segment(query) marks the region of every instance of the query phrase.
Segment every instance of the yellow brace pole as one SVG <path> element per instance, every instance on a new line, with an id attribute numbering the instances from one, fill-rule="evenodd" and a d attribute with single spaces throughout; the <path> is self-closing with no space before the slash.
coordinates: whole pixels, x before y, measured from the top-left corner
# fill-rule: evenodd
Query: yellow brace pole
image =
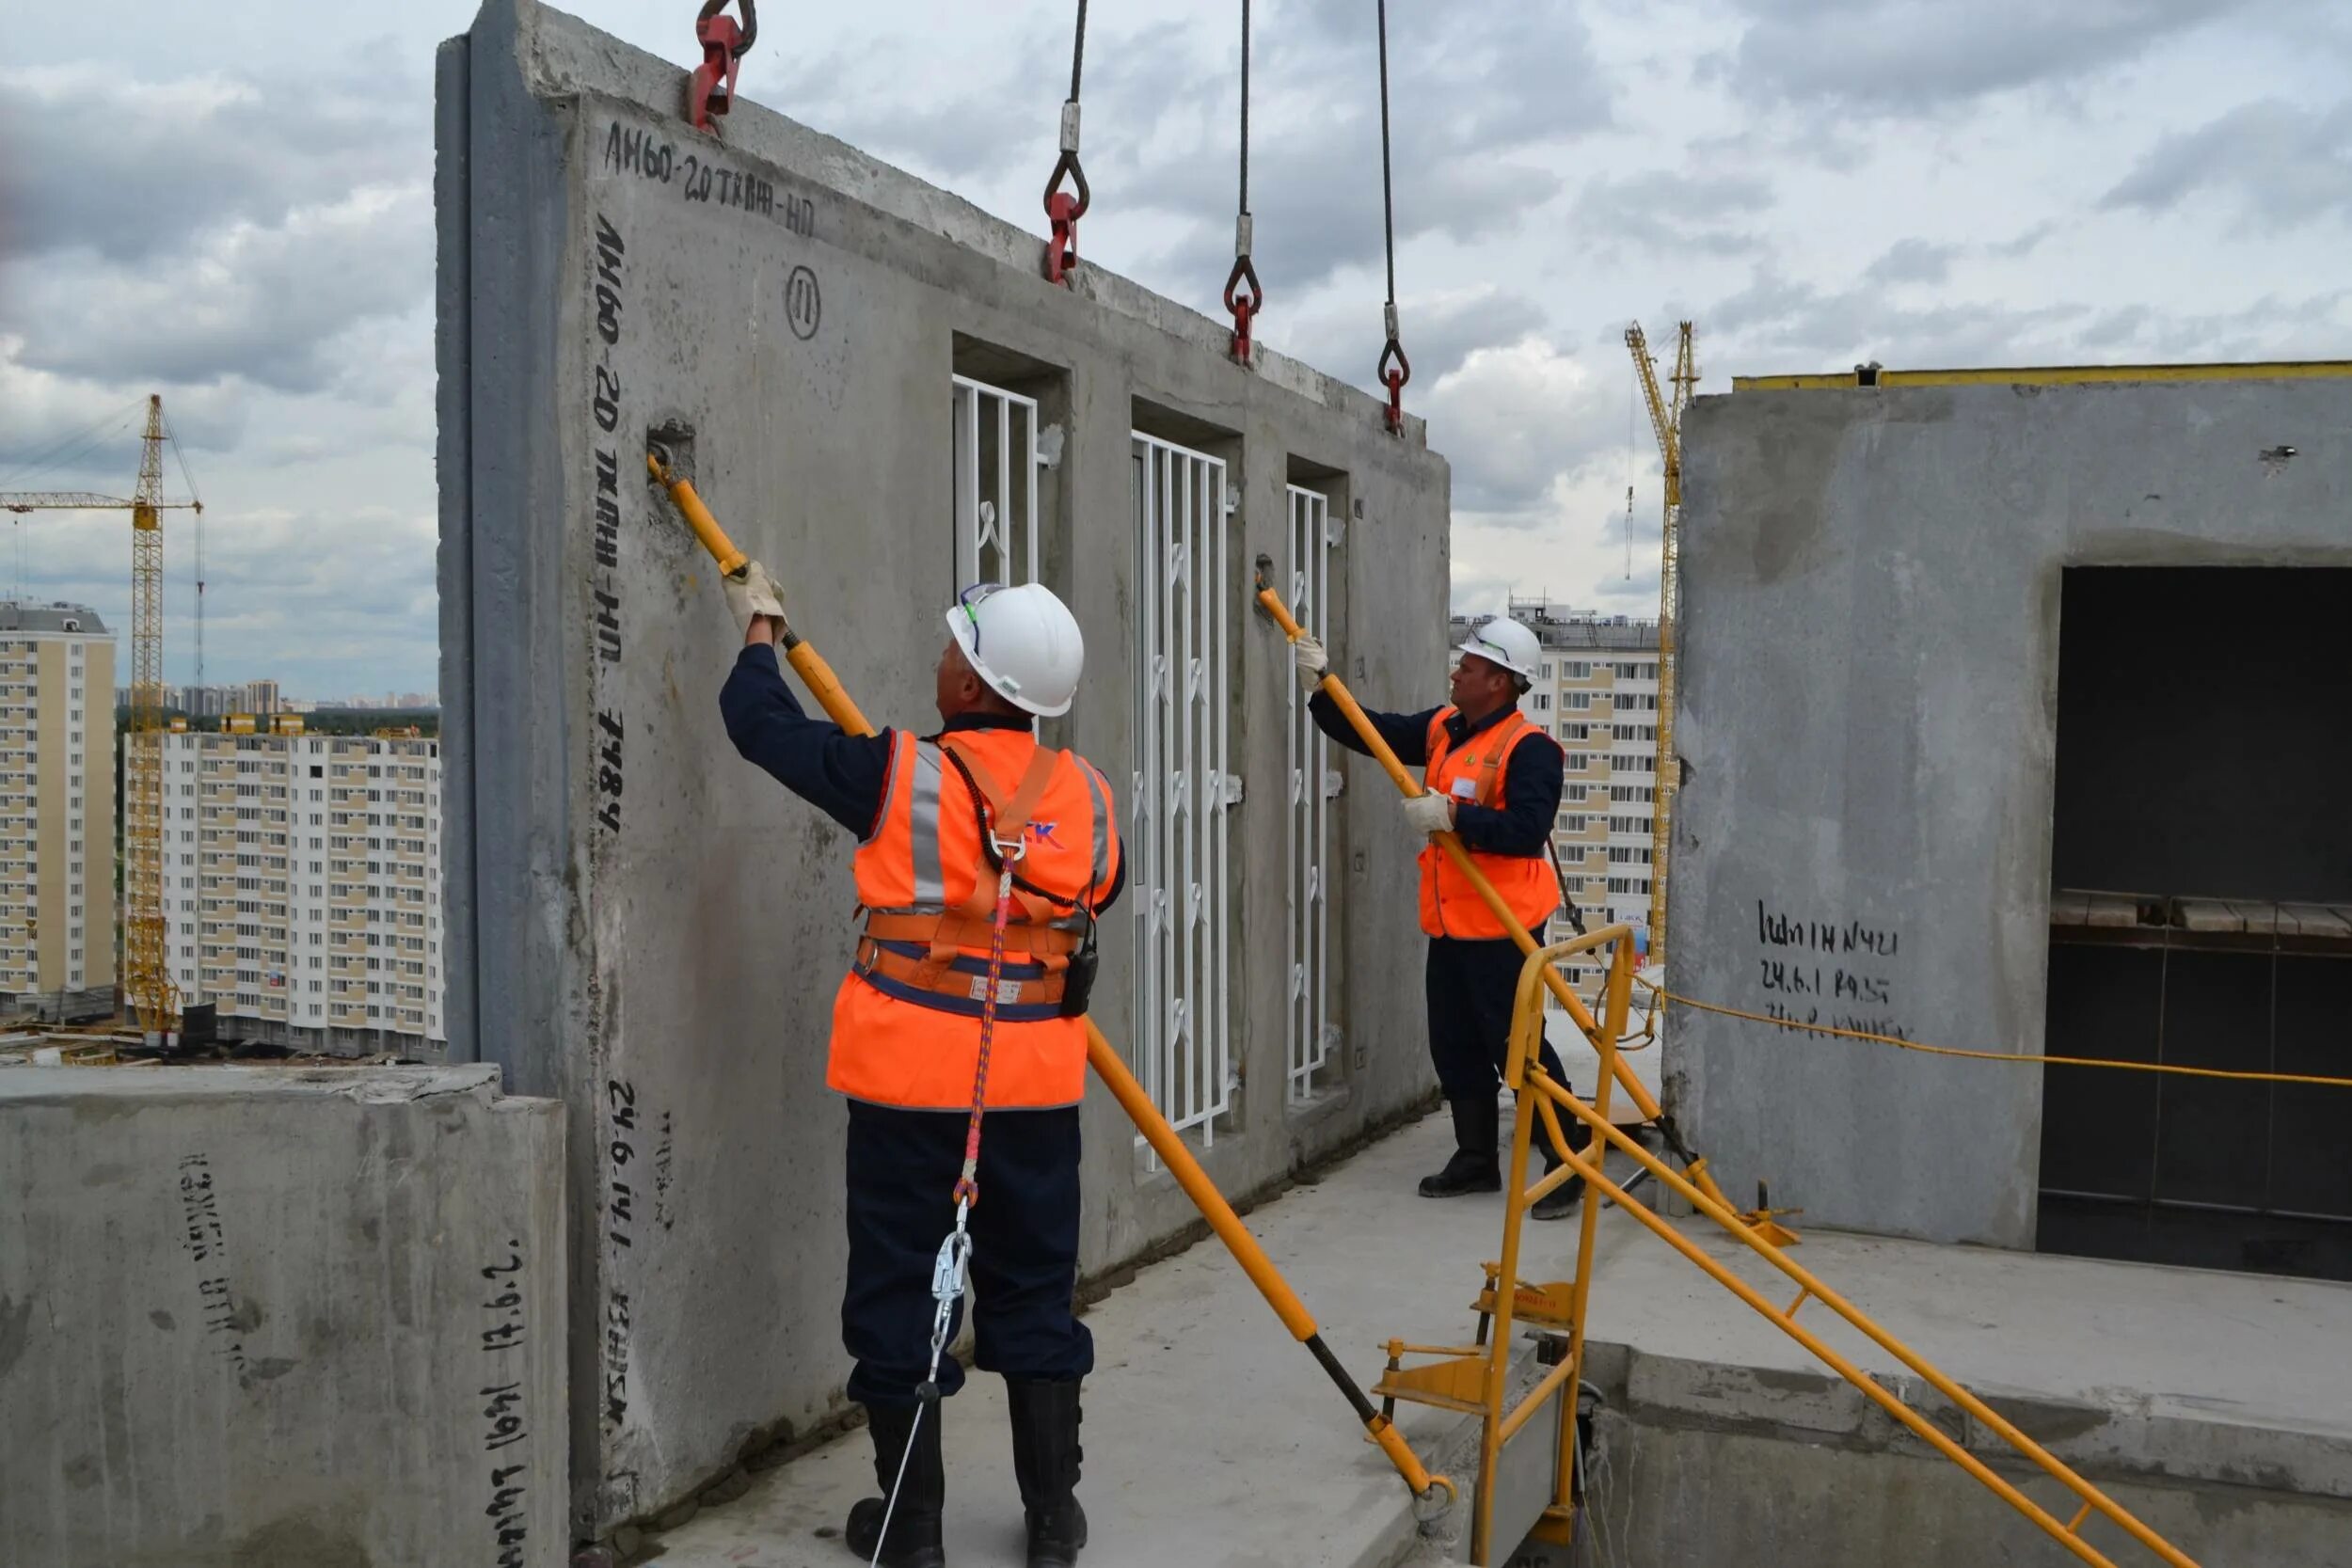
<path id="1" fill-rule="evenodd" d="M 1091 1018 L 1086 1021 L 1089 1064 L 1294 1338 L 1303 1344 L 1349 1402 L 1359 1421 L 1432 1517 L 1459 1495 L 1452 1479 L 1429 1472 L 1391 1420 L 1378 1410 L 1323 1341 L 1316 1321 L 1138 1082 Z M 648 451 L 648 473 L 670 491 L 702 544 L 727 575 L 742 572 L 748 565 L 687 481 L 671 473 L 659 451 Z M 870 736 L 877 734 L 815 650 L 787 631 L 790 661 L 829 718 L 849 734 Z"/>
<path id="2" fill-rule="evenodd" d="M 1327 670 L 1317 689 L 1329 696 L 1403 795 L 1411 798 L 1426 793 L 1422 784 L 1401 762 L 1340 678 Z M 1476 867 L 1455 832 L 1444 832 L 1431 837 L 1483 900 L 1524 955 L 1534 956 L 1540 945 Z M 1580 1030 L 1596 1042 L 1601 1038 L 1600 1026 L 1555 966 L 1544 966 L 1545 983 Z M 1264 570 L 1271 562 L 1261 558 L 1256 598 L 1292 643 L 1304 634 L 1279 595 L 1264 581 Z M 1615 1076 L 1646 1120 L 1663 1125 L 1662 1108 L 1621 1056 L 1614 1056 Z M 1732 1207 L 1701 1160 L 1688 1159 L 1688 1176 L 1711 1198 L 1727 1208 Z"/>

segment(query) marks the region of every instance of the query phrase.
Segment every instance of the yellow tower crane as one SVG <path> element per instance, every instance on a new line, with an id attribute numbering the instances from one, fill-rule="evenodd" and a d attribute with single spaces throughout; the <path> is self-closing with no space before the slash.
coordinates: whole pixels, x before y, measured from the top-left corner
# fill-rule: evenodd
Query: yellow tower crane
<path id="1" fill-rule="evenodd" d="M 202 512 L 200 500 L 165 501 L 162 498 L 163 449 L 169 437 L 159 394 L 150 395 L 135 496 L 129 499 L 85 492 L 0 492 L 0 508 L 18 515 L 36 510 L 128 510 L 132 515 L 132 672 L 125 773 L 125 998 L 146 1034 L 161 1037 L 178 1030 L 180 997 L 170 977 L 164 910 L 164 693 L 162 669 L 162 511 L 179 509 Z"/>
<path id="2" fill-rule="evenodd" d="M 1653 794 L 1653 847 L 1649 926 L 1652 961 L 1663 960 L 1669 863 L 1668 860 L 1674 802 L 1679 784 L 1679 768 L 1673 746 L 1674 707 L 1678 659 L 1678 533 L 1681 495 L 1680 421 L 1692 395 L 1697 378 L 1691 321 L 1680 322 L 1671 402 L 1662 396 L 1643 328 L 1635 322 L 1625 334 L 1661 450 L 1663 485 L 1656 771 Z"/>

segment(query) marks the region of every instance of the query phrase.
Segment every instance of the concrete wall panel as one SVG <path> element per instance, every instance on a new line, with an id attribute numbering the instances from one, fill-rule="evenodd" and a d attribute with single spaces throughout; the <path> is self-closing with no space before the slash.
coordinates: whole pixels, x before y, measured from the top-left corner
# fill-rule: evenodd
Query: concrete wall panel
<path id="1" fill-rule="evenodd" d="M 1272 354 L 1253 372 L 1228 361 L 1227 327 L 1089 266 L 1068 291 L 1039 277 L 1041 240 L 747 102 L 711 140 L 678 119 L 685 72 L 524 0 L 494 0 L 441 61 L 440 168 L 444 689 L 451 694 L 448 819 L 452 941 L 471 941 L 473 975 L 451 988 L 452 1054 L 503 1063 L 517 1086 L 564 1099 L 573 1132 L 576 1523 L 591 1534 L 664 1506 L 778 1432 L 832 1417 L 847 1370 L 838 1344 L 843 1109 L 821 1084 L 831 999 L 853 943 L 850 838 L 734 755 L 716 708 L 738 643 L 710 563 L 643 474 L 649 428 L 690 424 L 692 473 L 727 529 L 781 578 L 794 620 L 877 722 L 930 727 L 931 673 L 952 590 L 948 408 L 959 341 L 1047 377 L 1065 409 L 1047 579 L 1073 603 L 1088 636 L 1088 688 L 1057 737 L 1101 762 L 1129 806 L 1136 559 L 1129 436 L 1141 403 L 1160 434 L 1189 433 L 1234 457 L 1232 727 L 1245 793 L 1235 835 L 1238 1098 L 1207 1159 L 1228 1192 L 1258 1190 L 1428 1092 L 1407 844 L 1375 779 L 1359 775 L 1340 833 L 1348 1037 L 1343 1093 L 1298 1116 L 1284 1103 L 1281 949 L 1287 652 L 1248 611 L 1248 558 L 1281 554 L 1290 465 L 1344 478 L 1344 599 L 1357 628 L 1345 667 L 1373 695 L 1421 700 L 1442 665 L 1449 476 L 1416 422 L 1391 438 L 1373 399 Z M 1194 1215 L 1105 1096 L 1089 1101 L 1082 1267 L 1108 1270 L 1181 1231 Z M 1132 903 L 1111 920 L 1096 1014 L 1116 1040 L 1130 1035 Z"/>
<path id="2" fill-rule="evenodd" d="M 566 1561 L 563 1123 L 553 1102 L 498 1097 L 495 1069 L 16 1068 L 0 1072 L 0 1561 L 51 1568 L 395 1568 L 449 1562 L 545 1568 Z"/>
<path id="3" fill-rule="evenodd" d="M 2352 381 L 2319 379 L 1741 393 L 1700 400 L 1688 417 L 1680 752 L 1688 770 L 1677 811 L 1670 983 L 1702 1001 L 1931 1041 L 2031 1054 L 2043 1046 L 2060 573 L 2068 565 L 2343 565 L 2352 562 Z M 1811 1223 L 2010 1246 L 2031 1245 L 2042 1114 L 2038 1071 L 1952 1060 L 1685 1011 L 1669 1037 L 1669 1098 L 1735 1196 L 1769 1178 L 1774 1203 L 1803 1205 Z M 2192 642 L 2211 628 L 2147 627 L 2153 656 Z"/>

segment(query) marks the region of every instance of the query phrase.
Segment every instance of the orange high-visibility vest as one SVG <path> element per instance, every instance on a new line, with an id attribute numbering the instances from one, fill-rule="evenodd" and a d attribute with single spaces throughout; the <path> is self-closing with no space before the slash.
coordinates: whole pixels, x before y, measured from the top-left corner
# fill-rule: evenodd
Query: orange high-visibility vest
<path id="1" fill-rule="evenodd" d="M 852 863 L 866 924 L 855 962 L 835 995 L 828 1069 L 828 1085 L 861 1101 L 904 1108 L 966 1110 L 971 1104 L 999 877 L 983 839 L 982 802 L 993 835 L 1017 822 L 1022 846 L 1000 977 L 986 1097 L 989 1109 L 1074 1105 L 1083 1096 L 1087 1045 L 1084 1019 L 1060 1017 L 1063 970 L 1084 936 L 1089 911 L 1115 884 L 1120 856 L 1108 784 L 1094 768 L 1069 752 L 1043 750 L 1028 730 L 976 728 L 925 740 L 896 731 L 882 815 Z"/>
<path id="2" fill-rule="evenodd" d="M 1448 705 L 1432 718 L 1428 731 L 1424 787 L 1430 791 L 1495 810 L 1502 806 L 1510 753 L 1522 736 L 1531 733 L 1549 738 L 1516 709 L 1454 751 L 1446 724 L 1458 711 Z M 1421 925 L 1426 934 L 1469 940 L 1502 940 L 1510 934 L 1464 876 L 1433 840 L 1421 851 Z M 1560 905 L 1559 879 L 1548 855 L 1505 855 L 1470 849 L 1468 859 L 1493 887 L 1514 916 L 1534 933 Z"/>

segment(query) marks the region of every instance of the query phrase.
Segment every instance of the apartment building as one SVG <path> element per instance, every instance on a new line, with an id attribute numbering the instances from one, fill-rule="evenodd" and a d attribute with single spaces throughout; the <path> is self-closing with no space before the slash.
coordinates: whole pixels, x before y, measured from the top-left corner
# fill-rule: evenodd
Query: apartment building
<path id="1" fill-rule="evenodd" d="M 93 610 L 83 606 L 0 601 L 0 1017 L 81 1018 L 112 1011 L 118 969 L 116 921 L 116 790 L 113 636 Z"/>
<path id="2" fill-rule="evenodd" d="M 166 737 L 166 904 L 171 970 L 183 1004 L 215 1004 L 223 1032 L 340 1055 L 393 1051 L 431 1057 L 444 1050 L 438 741 L 411 736 L 319 736 L 299 734 L 299 721 L 285 719 L 275 733 L 170 734 Z"/>
<path id="3" fill-rule="evenodd" d="M 1574 610 L 1543 598 L 1513 599 L 1507 612 L 1537 633 L 1545 652 L 1536 677 L 1519 705 L 1528 718 L 1559 739 L 1566 754 L 1563 791 L 1554 834 L 1565 895 L 1579 906 L 1588 927 L 1623 921 L 1646 928 L 1650 913 L 1659 690 L 1659 644 L 1656 620 Z M 1599 970 L 1570 968 L 1571 981 L 1589 990 L 1598 986 Z M 1450 645 L 1456 645 L 1479 617 L 1453 617 Z"/>

